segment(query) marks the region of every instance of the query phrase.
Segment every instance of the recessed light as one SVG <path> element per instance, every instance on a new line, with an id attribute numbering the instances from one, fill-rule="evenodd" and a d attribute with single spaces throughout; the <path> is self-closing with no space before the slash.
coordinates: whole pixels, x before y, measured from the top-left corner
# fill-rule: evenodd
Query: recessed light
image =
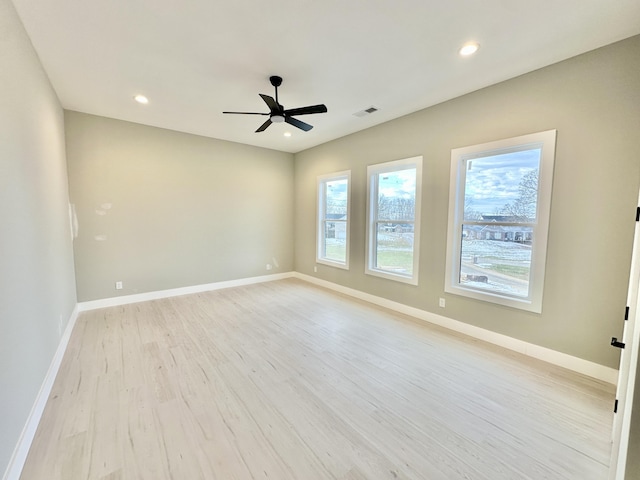
<path id="1" fill-rule="evenodd" d="M 475 53 L 476 53 L 479 48 L 479 44 L 471 42 L 464 45 L 460 48 L 459 53 L 462 56 L 469 56 Z"/>
<path id="2" fill-rule="evenodd" d="M 145 105 L 149 103 L 149 101 L 147 97 L 143 95 L 139 94 L 133 97 L 135 101 L 141 104 L 143 104 Z"/>
<path id="3" fill-rule="evenodd" d="M 291 132 L 284 132 L 284 136 L 286 137 L 290 137 L 292 136 Z"/>

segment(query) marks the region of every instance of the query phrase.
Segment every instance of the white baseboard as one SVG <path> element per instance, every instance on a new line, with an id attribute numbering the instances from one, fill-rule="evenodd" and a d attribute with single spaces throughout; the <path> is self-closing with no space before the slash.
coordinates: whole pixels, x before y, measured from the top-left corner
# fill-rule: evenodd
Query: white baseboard
<path id="1" fill-rule="evenodd" d="M 386 299 L 297 272 L 294 272 L 292 276 L 299 279 L 399 312 L 413 317 L 469 336 L 567 369 L 616 385 L 618 377 L 618 370 L 560 352 L 488 330 L 446 317 Z"/>
<path id="2" fill-rule="evenodd" d="M 139 302 L 259 283 L 289 278 L 295 278 L 351 296 L 413 317 L 523 354 L 615 385 L 618 377 L 618 370 L 497 333 L 429 312 L 297 272 L 288 272 L 278 274 L 178 288 L 78 303 L 71 315 L 27 421 L 2 480 L 19 480 L 23 467 L 67 347 L 79 313 L 84 311 Z"/>
<path id="3" fill-rule="evenodd" d="M 56 351 L 27 420 L 3 477 L 3 480 L 19 480 L 25 462 L 39 423 L 51 391 L 78 316 L 79 309 L 77 304 L 70 316 Z"/>
<path id="4" fill-rule="evenodd" d="M 83 302 L 78 304 L 80 312 L 102 308 L 167 298 L 184 295 L 204 292 L 265 282 L 289 278 L 293 277 L 293 271 L 283 273 L 219 282 L 150 292 L 109 298 Z"/>
<path id="5" fill-rule="evenodd" d="M 297 272 L 288 272 L 277 274 L 179 288 L 124 296 L 78 303 L 79 312 L 90 310 L 202 292 L 247 285 L 294 277 L 398 312 L 469 336 L 571 370 L 614 385 L 617 383 L 618 370 L 547 348 L 520 340 L 430 312 L 396 302 Z"/>
<path id="6" fill-rule="evenodd" d="M 127 304 L 176 296 L 215 290 L 289 278 L 294 275 L 290 272 L 276 274 L 179 288 L 111 298 L 78 303 L 73 310 L 50 366 L 36 399 L 9 463 L 8 467 L 3 476 L 3 480 L 19 480 L 26 459 L 60 366 L 79 313 L 94 309 Z"/>

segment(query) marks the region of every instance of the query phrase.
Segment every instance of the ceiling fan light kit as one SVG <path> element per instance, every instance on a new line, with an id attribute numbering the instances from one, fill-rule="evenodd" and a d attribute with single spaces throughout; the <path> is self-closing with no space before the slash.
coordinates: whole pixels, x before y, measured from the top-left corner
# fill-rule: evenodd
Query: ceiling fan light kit
<path id="1" fill-rule="evenodd" d="M 309 106 L 290 109 L 285 110 L 278 100 L 278 88 L 282 83 L 282 77 L 276 76 L 271 76 L 270 81 L 275 90 L 275 98 L 263 94 L 259 94 L 269 108 L 269 113 L 253 112 L 236 112 L 226 111 L 222 113 L 227 114 L 261 115 L 270 117 L 256 130 L 256 133 L 262 132 L 273 123 L 281 123 L 285 122 L 302 130 L 307 131 L 311 130 L 313 126 L 297 119 L 294 116 L 322 113 L 327 113 L 327 107 L 323 104 Z"/>

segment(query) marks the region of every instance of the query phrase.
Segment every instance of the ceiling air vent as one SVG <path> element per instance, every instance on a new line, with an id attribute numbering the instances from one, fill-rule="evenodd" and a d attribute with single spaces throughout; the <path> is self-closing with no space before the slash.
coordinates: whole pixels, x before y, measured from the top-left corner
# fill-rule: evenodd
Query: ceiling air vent
<path id="1" fill-rule="evenodd" d="M 372 106 L 368 108 L 355 113 L 353 115 L 357 117 L 364 117 L 369 115 L 379 110 L 376 106 Z"/>

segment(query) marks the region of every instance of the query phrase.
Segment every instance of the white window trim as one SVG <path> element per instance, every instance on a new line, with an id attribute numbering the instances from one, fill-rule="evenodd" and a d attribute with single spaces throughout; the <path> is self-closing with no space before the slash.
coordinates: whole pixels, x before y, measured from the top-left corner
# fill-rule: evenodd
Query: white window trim
<path id="1" fill-rule="evenodd" d="M 367 233 L 365 267 L 365 274 L 388 279 L 413 285 L 418 285 L 420 238 L 420 217 L 422 182 L 422 155 L 404 159 L 367 166 L 367 219 L 366 223 Z M 377 201 L 377 185 L 375 179 L 379 174 L 398 171 L 415 167 L 416 172 L 415 218 L 414 223 L 414 243 L 412 276 L 397 274 L 374 268 L 375 261 L 372 257 L 374 250 L 376 220 L 374 216 L 373 206 Z"/>
<path id="2" fill-rule="evenodd" d="M 543 296 L 547 246 L 556 140 L 556 129 L 452 150 L 451 155 L 450 187 L 448 233 L 445 280 L 445 292 L 537 313 L 541 313 Z M 464 190 L 467 160 L 523 149 L 527 147 L 533 148 L 542 146 L 538 184 L 537 219 L 533 244 L 528 298 L 513 297 L 460 285 L 457 279 L 459 279 L 462 229 L 464 214 Z"/>
<path id="3" fill-rule="evenodd" d="M 350 235 L 351 207 L 351 170 L 321 175 L 317 177 L 317 190 L 316 221 L 316 263 L 349 270 Z M 325 190 L 323 187 L 327 182 L 347 179 L 347 213 L 345 239 L 345 263 L 321 257 L 321 252 L 324 245 L 324 223 L 326 219 L 324 209 L 326 205 L 325 196 Z"/>

